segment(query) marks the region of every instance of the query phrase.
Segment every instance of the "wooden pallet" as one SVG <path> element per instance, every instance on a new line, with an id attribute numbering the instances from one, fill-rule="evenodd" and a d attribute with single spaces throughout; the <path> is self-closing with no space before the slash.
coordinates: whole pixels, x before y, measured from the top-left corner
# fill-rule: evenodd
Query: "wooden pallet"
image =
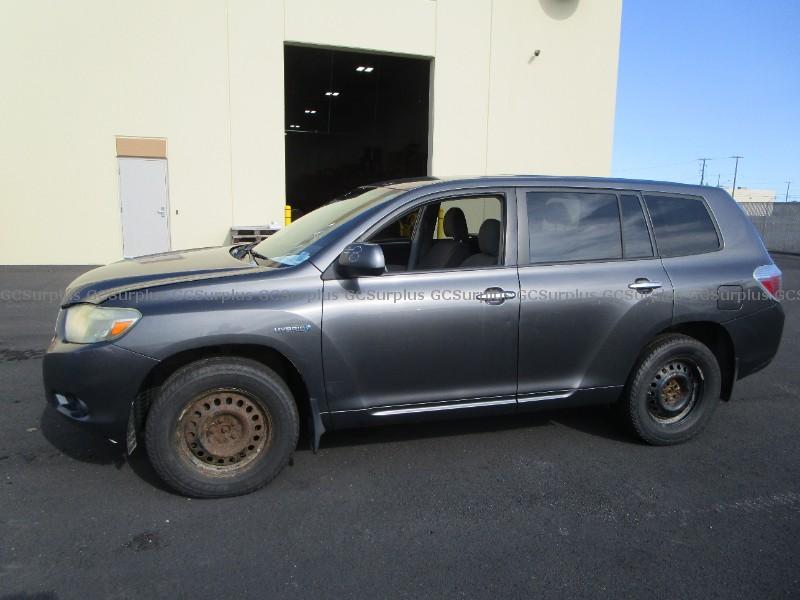
<path id="1" fill-rule="evenodd" d="M 268 237 L 278 230 L 267 227 L 231 227 L 231 243 L 234 244 L 258 242 Z"/>

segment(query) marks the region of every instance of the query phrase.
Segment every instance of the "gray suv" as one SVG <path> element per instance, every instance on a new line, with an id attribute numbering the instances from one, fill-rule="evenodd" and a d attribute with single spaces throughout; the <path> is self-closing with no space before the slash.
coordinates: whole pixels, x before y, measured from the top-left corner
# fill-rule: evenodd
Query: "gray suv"
<path id="1" fill-rule="evenodd" d="M 724 190 L 678 184 L 606 179 L 511 176 L 452 180 L 402 180 L 360 188 L 312 212 L 260 243 L 174 252 L 118 262 L 83 274 L 68 286 L 43 368 L 47 400 L 63 415 L 133 450 L 142 441 L 157 472 L 175 491 L 203 498 L 252 492 L 274 478 L 290 460 L 303 422 L 315 451 L 325 430 L 416 420 L 514 413 L 553 407 L 615 404 L 634 433 L 651 445 L 685 442 L 705 427 L 720 399 L 729 399 L 735 381 L 766 366 L 777 353 L 785 316 L 779 302 L 781 276 L 749 220 Z"/>

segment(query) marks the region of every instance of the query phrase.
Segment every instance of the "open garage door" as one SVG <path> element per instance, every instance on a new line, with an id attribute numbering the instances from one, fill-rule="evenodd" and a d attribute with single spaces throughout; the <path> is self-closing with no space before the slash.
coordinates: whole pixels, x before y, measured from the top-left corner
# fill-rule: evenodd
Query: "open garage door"
<path id="1" fill-rule="evenodd" d="M 377 54 L 294 46 L 288 45 L 285 50 L 285 130 L 287 203 L 302 214 L 357 186 L 388 179 L 428 175 L 430 60 Z"/>

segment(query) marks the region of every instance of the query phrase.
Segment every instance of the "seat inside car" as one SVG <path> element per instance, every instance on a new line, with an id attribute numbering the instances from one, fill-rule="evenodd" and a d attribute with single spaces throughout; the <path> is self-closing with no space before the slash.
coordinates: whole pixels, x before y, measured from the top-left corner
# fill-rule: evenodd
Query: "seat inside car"
<path id="1" fill-rule="evenodd" d="M 469 235 L 466 217 L 462 209 L 457 207 L 451 207 L 445 214 L 443 224 L 444 234 L 452 239 L 442 239 L 434 240 L 431 246 L 418 262 L 419 269 L 438 269 L 456 267 L 460 265 L 471 253 L 468 242 Z"/>
<path id="2" fill-rule="evenodd" d="M 480 253 L 468 257 L 461 263 L 461 267 L 490 266 L 497 265 L 500 245 L 501 225 L 499 220 L 495 219 L 488 219 L 482 223 L 479 231 L 478 238 Z"/>

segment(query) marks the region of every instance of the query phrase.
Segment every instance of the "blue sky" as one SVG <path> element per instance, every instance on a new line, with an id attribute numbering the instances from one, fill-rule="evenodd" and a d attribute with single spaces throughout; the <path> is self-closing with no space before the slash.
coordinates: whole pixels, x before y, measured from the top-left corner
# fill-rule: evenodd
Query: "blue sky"
<path id="1" fill-rule="evenodd" d="M 624 0 L 612 175 L 622 177 L 699 182 L 701 157 L 721 158 L 737 154 L 745 156 L 740 162 L 737 186 L 775 189 L 783 200 L 787 180 L 791 180 L 790 199 L 800 200 L 800 0 Z M 718 174 L 722 185 L 730 185 L 733 177 L 734 160 L 724 158 L 707 162 L 706 181 L 716 186 Z"/>

